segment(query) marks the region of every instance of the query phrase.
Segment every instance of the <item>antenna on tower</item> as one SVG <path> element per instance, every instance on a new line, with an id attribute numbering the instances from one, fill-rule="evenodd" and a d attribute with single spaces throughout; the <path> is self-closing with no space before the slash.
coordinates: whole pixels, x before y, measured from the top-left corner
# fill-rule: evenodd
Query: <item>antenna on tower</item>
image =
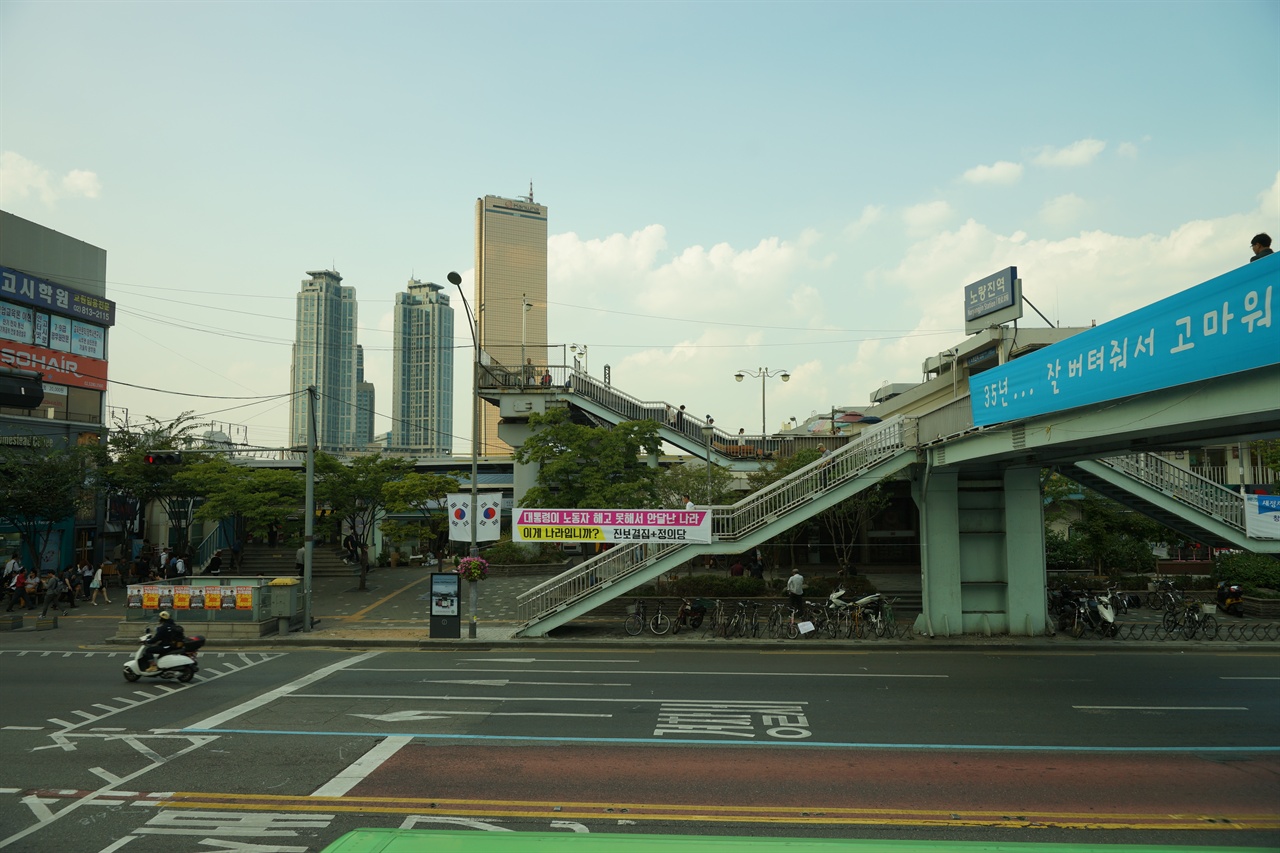
<path id="1" fill-rule="evenodd" d="M 530 181 L 529 192 L 528 196 L 520 197 L 521 199 L 526 201 L 531 204 L 534 203 L 534 196 L 533 183 L 534 182 Z"/>

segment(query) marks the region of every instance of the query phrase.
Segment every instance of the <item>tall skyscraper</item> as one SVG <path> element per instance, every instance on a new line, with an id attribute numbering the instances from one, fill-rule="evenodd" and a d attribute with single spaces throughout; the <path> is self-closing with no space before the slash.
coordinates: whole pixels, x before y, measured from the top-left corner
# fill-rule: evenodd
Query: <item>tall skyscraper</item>
<path id="1" fill-rule="evenodd" d="M 449 455 L 452 451 L 454 313 L 447 294 L 442 286 L 410 279 L 406 292 L 396 294 L 394 317 L 393 401 L 390 447 L 392 451 L 424 456 Z"/>
<path id="2" fill-rule="evenodd" d="M 490 195 L 476 200 L 475 302 L 479 341 L 483 356 L 494 363 L 513 368 L 531 359 L 535 366 L 547 365 L 547 207 L 532 203 L 532 188 L 529 200 L 512 200 Z M 481 452 L 485 454 L 508 454 L 512 449 L 497 437 L 498 408 L 484 402 L 481 412 L 480 436 Z"/>
<path id="3" fill-rule="evenodd" d="M 364 359 L 363 346 L 356 344 L 356 405 L 354 435 L 354 445 L 360 449 L 367 449 L 373 441 L 374 412 L 376 403 L 375 386 L 364 379 Z"/>
<path id="4" fill-rule="evenodd" d="M 296 331 L 292 354 L 291 387 L 295 394 L 291 404 L 290 419 L 291 445 L 305 447 L 307 439 L 307 401 L 305 391 L 309 385 L 316 385 L 319 394 L 316 423 L 318 447 L 330 453 L 354 447 L 355 407 L 357 306 L 354 288 L 341 285 L 342 277 L 335 271 L 307 271 L 311 278 L 303 281 L 296 299 Z"/>

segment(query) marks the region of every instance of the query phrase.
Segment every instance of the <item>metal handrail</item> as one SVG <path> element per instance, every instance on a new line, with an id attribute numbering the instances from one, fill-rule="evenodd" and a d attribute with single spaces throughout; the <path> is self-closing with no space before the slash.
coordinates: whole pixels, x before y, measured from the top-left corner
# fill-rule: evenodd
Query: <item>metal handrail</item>
<path id="1" fill-rule="evenodd" d="M 219 523 L 198 545 L 195 552 L 194 564 L 191 568 L 191 573 L 194 574 L 203 569 L 217 552 L 229 546 L 225 539 L 223 525 Z"/>
<path id="2" fill-rule="evenodd" d="M 915 420 L 894 418 L 868 430 L 858 439 L 729 506 L 712 507 L 712 542 L 738 542 L 811 503 L 813 499 L 865 474 L 876 465 L 917 444 Z M 610 549 L 520 594 L 517 599 L 520 617 L 526 624 L 555 612 L 588 595 L 598 586 L 606 587 L 690 546 L 682 543 L 628 543 Z"/>
<path id="3" fill-rule="evenodd" d="M 1155 454 L 1138 453 L 1101 458 L 1096 461 L 1133 478 L 1200 512 L 1221 520 L 1225 524 L 1241 532 L 1245 531 L 1245 496 L 1204 477 L 1182 468 Z"/>

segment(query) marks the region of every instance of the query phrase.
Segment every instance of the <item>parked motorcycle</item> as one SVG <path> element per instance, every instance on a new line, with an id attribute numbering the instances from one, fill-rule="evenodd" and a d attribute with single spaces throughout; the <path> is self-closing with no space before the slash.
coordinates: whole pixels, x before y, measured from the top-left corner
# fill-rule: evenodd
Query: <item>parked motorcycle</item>
<path id="1" fill-rule="evenodd" d="M 1243 592 L 1241 584 L 1230 584 L 1223 581 L 1218 583 L 1217 592 L 1217 608 L 1229 614 L 1243 617 Z"/>
<path id="2" fill-rule="evenodd" d="M 198 670 L 197 653 L 206 641 L 203 637 L 195 635 L 187 636 L 174 648 L 157 655 L 153 660 L 156 668 L 153 672 L 142 669 L 141 661 L 146 647 L 154 641 L 149 630 L 140 637 L 140 645 L 133 655 L 124 665 L 123 675 L 128 682 L 135 682 L 144 676 L 165 679 L 175 678 L 181 682 L 190 682 Z"/>
<path id="3" fill-rule="evenodd" d="M 702 624 L 708 608 L 701 600 L 686 599 L 682 599 L 682 603 L 672 623 L 672 634 L 679 633 L 683 628 L 696 629 Z"/>
<path id="4" fill-rule="evenodd" d="M 1079 638 L 1089 629 L 1102 637 L 1115 637 L 1118 633 L 1118 627 L 1115 621 L 1115 611 L 1106 597 L 1100 598 L 1090 591 L 1078 597 L 1074 618 L 1070 627 L 1072 637 Z"/>

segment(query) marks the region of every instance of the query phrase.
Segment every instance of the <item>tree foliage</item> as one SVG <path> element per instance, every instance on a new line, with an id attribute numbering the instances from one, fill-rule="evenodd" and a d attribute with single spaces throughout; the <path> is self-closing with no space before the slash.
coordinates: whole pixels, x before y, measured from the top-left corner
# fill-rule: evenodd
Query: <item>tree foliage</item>
<path id="1" fill-rule="evenodd" d="M 382 526 L 384 536 L 396 543 L 416 538 L 420 543 L 426 541 L 433 551 L 441 551 L 441 540 L 447 536 L 448 528 L 447 512 L 444 506 L 448 493 L 459 490 L 459 480 L 453 476 L 410 472 L 399 479 L 386 483 L 382 489 L 387 513 L 399 515 L 415 514 L 414 519 L 401 521 L 385 520 Z"/>
<path id="2" fill-rule="evenodd" d="M 723 466 L 712 464 L 708 475 L 708 463 L 698 460 L 679 465 L 674 465 L 664 471 L 657 483 L 659 506 L 684 508 L 683 496 L 688 495 L 696 504 L 711 505 L 721 505 L 735 502 L 739 496 L 733 489 L 734 477 L 731 471 Z"/>
<path id="3" fill-rule="evenodd" d="M 1045 516 L 1046 527 L 1051 523 L 1064 521 L 1070 525 L 1067 536 L 1046 530 L 1046 560 L 1050 565 L 1088 569 L 1099 575 L 1149 572 L 1157 566 L 1151 543 L 1174 541 L 1178 535 L 1158 523 L 1056 473 L 1045 482 L 1044 493 L 1048 501 Z"/>
<path id="4" fill-rule="evenodd" d="M 183 456 L 180 464 L 146 464 L 145 455 L 155 451 L 179 451 L 197 448 L 204 442 L 193 433 L 201 424 L 195 423 L 193 412 L 186 412 L 167 422 L 148 416 L 141 425 L 124 424 L 117 420 L 108 440 L 109 462 L 103 470 L 104 484 L 109 491 L 133 500 L 145 511 L 157 504 L 164 510 L 175 533 L 176 545 L 181 549 L 187 544 L 189 527 L 194 516 L 197 494 L 189 482 L 178 480 L 178 473 L 195 464 L 195 456 Z"/>
<path id="5" fill-rule="evenodd" d="M 232 517 L 243 517 L 249 530 L 259 534 L 265 533 L 271 524 L 283 526 L 287 516 L 301 512 L 305 494 L 305 482 L 301 473 L 293 470 L 252 468 L 234 464 L 222 456 L 210 455 L 184 466 L 174 474 L 174 480 L 181 488 L 204 498 L 193 515 L 197 521 L 216 521 Z"/>
<path id="6" fill-rule="evenodd" d="M 602 508 L 641 508 L 662 506 L 658 485 L 660 470 L 647 464 L 641 456 L 658 453 L 660 445 L 657 423 L 648 420 L 624 422 L 610 428 L 584 426 L 573 422 L 567 409 L 554 409 L 542 414 L 533 414 L 528 421 L 534 432 L 515 452 L 515 459 L 522 464 L 536 463 L 540 465 L 536 485 L 528 490 L 522 503 L 525 507 Z"/>
<path id="7" fill-rule="evenodd" d="M 326 453 L 317 453 L 315 458 L 316 480 L 315 490 L 317 504 L 334 510 L 329 518 L 331 524 L 340 523 L 366 541 L 375 527 L 385 514 L 386 507 L 385 486 L 400 480 L 412 472 L 412 464 L 409 460 L 379 455 L 356 457 L 347 464 Z"/>
<path id="8" fill-rule="evenodd" d="M 24 564 L 34 568 L 41 568 L 41 555 L 47 547 L 55 525 L 75 516 L 79 508 L 92 500 L 96 466 L 100 458 L 96 448 L 83 446 L 55 449 L 28 447 L 0 446 L 0 482 L 4 486 L 0 491 L 0 519 L 21 533 L 26 550 Z"/>

